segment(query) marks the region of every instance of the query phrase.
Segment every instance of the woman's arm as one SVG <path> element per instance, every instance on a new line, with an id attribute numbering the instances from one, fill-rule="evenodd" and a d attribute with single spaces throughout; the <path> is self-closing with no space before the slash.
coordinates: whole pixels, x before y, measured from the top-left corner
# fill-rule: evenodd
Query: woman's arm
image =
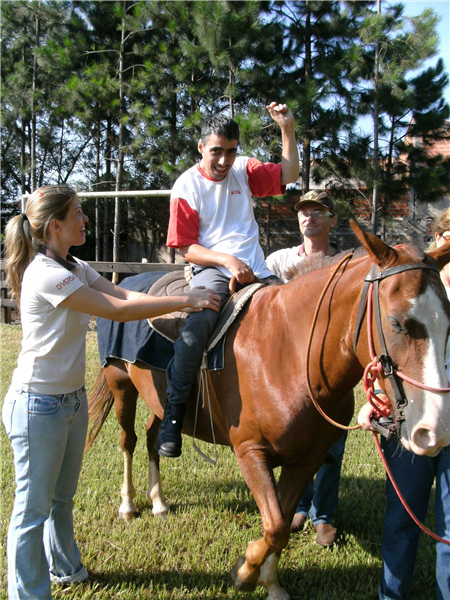
<path id="1" fill-rule="evenodd" d="M 114 284 L 103 276 L 100 276 L 90 287 L 95 290 L 116 298 L 125 299 L 134 299 L 148 295 L 143 293 L 127 290 L 121 287 Z"/>
<path id="2" fill-rule="evenodd" d="M 129 293 L 129 297 L 123 298 L 120 291 L 115 291 L 123 289 L 112 285 L 114 293 L 118 293 L 119 297 L 85 285 L 78 289 L 61 303 L 62 306 L 85 313 L 121 322 L 145 319 L 176 311 L 198 312 L 206 308 L 219 312 L 220 298 L 216 292 L 203 288 L 196 288 L 185 295 L 158 298 L 146 294 Z M 97 288 L 110 288 L 103 283 L 98 283 Z"/>

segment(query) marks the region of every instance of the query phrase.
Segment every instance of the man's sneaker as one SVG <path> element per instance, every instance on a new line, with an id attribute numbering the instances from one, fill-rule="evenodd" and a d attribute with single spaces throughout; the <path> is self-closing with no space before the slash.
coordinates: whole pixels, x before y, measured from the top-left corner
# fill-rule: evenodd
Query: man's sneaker
<path id="1" fill-rule="evenodd" d="M 296 513 L 292 521 L 291 526 L 291 532 L 295 533 L 300 531 L 303 529 L 308 517 L 305 515 L 301 513 Z"/>
<path id="2" fill-rule="evenodd" d="M 314 526 L 317 533 L 316 541 L 320 545 L 326 547 L 332 546 L 335 542 L 337 538 L 337 529 L 328 523 L 322 523 Z"/>
<path id="3" fill-rule="evenodd" d="M 172 458 L 181 456 L 182 439 L 181 435 L 183 420 L 186 410 L 186 404 L 172 404 L 167 401 L 165 408 L 164 417 L 161 423 L 157 440 L 155 444 L 155 448 L 160 456 Z"/>

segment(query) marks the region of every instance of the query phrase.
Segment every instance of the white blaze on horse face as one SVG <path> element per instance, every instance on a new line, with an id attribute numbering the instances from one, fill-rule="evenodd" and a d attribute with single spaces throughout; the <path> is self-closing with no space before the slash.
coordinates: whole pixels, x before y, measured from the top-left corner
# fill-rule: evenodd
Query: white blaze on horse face
<path id="1" fill-rule="evenodd" d="M 412 378 L 430 387 L 437 388 L 444 388 L 449 387 L 444 361 L 449 321 L 441 300 L 437 295 L 435 290 L 428 286 L 425 292 L 410 301 L 411 309 L 408 316 L 423 324 L 427 334 L 428 342 L 425 356 L 423 357 L 422 372 L 407 374 Z M 409 422 L 408 429 L 410 433 L 409 439 L 402 438 L 403 445 L 417 454 L 435 454 L 440 448 L 450 444 L 450 393 L 444 393 L 440 394 L 416 388 L 412 395 L 416 398 L 422 397 L 422 402 L 409 402 L 405 413 Z"/>

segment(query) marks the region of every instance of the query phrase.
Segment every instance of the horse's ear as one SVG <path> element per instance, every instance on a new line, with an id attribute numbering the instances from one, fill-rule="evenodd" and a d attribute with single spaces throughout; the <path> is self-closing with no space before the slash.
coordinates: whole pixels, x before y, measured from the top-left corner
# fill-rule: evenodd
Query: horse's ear
<path id="1" fill-rule="evenodd" d="M 441 246 L 431 251 L 429 251 L 425 254 L 433 259 L 436 263 L 439 269 L 442 270 L 444 266 L 450 262 L 450 241 L 447 241 Z"/>
<path id="2" fill-rule="evenodd" d="M 398 254 L 396 250 L 386 244 L 376 236 L 370 233 L 362 231 L 354 220 L 350 218 L 350 225 L 357 238 L 378 267 L 381 269 L 389 268 L 395 264 L 398 258 Z"/>

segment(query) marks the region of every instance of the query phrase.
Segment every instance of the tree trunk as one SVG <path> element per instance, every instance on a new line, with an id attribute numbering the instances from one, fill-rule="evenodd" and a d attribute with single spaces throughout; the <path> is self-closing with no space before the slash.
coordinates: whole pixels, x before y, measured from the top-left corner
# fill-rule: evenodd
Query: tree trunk
<path id="1" fill-rule="evenodd" d="M 111 179 L 112 146 L 112 117 L 110 113 L 108 113 L 107 118 L 106 149 L 105 154 L 106 162 L 105 166 L 106 178 L 106 182 L 107 192 L 110 187 Z M 103 261 L 109 261 L 110 251 L 110 207 L 109 198 L 104 198 L 104 217 L 103 240 Z"/>
<path id="2" fill-rule="evenodd" d="M 123 154 L 124 142 L 124 126 L 123 122 L 124 110 L 124 96 L 123 81 L 124 59 L 125 22 L 122 17 L 122 22 L 121 41 L 119 57 L 119 128 L 118 151 L 116 170 L 116 179 L 115 192 L 121 191 L 122 185 L 123 164 L 124 158 Z M 113 245 L 113 262 L 119 262 L 120 228 L 120 196 L 115 196 L 114 222 Z M 112 283 L 118 283 L 118 273 L 113 273 Z M 126 10 L 125 1 L 124 3 L 124 11 Z"/>
<path id="3" fill-rule="evenodd" d="M 378 94 L 379 84 L 379 44 L 377 39 L 375 49 L 375 67 L 374 90 L 374 105 L 373 110 L 374 132 L 374 150 L 373 159 L 374 179 L 372 203 L 372 233 L 376 235 L 377 227 L 378 195 L 379 160 L 379 148 L 378 144 L 379 140 L 378 122 L 379 110 Z M 377 0 L 377 10 L 378 14 L 381 14 L 381 0 Z"/>
<path id="4" fill-rule="evenodd" d="M 303 142 L 302 171 L 302 194 L 309 192 L 310 180 L 311 143 L 311 126 L 312 122 L 311 111 L 311 107 L 309 106 L 305 108 L 304 117 L 304 122 L 305 136 Z M 306 2 L 307 10 L 306 14 L 305 51 L 305 88 L 307 88 L 312 76 L 311 34 L 310 27 L 311 19 L 308 0 Z"/>
<path id="5" fill-rule="evenodd" d="M 36 53 L 34 53 L 33 61 L 32 78 L 31 112 L 31 138 L 30 175 L 32 192 L 36 189 L 36 149 L 37 127 L 35 105 L 35 98 L 37 83 L 37 62 Z M 36 14 L 35 21 L 36 49 L 39 46 L 40 27 L 39 18 Z"/>
<path id="6" fill-rule="evenodd" d="M 100 181 L 100 153 L 101 131 L 101 120 L 99 115 L 97 122 L 96 143 L 96 162 L 95 189 L 98 190 Z M 95 198 L 95 259 L 97 262 L 100 261 L 100 226 L 99 219 L 100 221 L 99 208 L 99 198 Z"/>

